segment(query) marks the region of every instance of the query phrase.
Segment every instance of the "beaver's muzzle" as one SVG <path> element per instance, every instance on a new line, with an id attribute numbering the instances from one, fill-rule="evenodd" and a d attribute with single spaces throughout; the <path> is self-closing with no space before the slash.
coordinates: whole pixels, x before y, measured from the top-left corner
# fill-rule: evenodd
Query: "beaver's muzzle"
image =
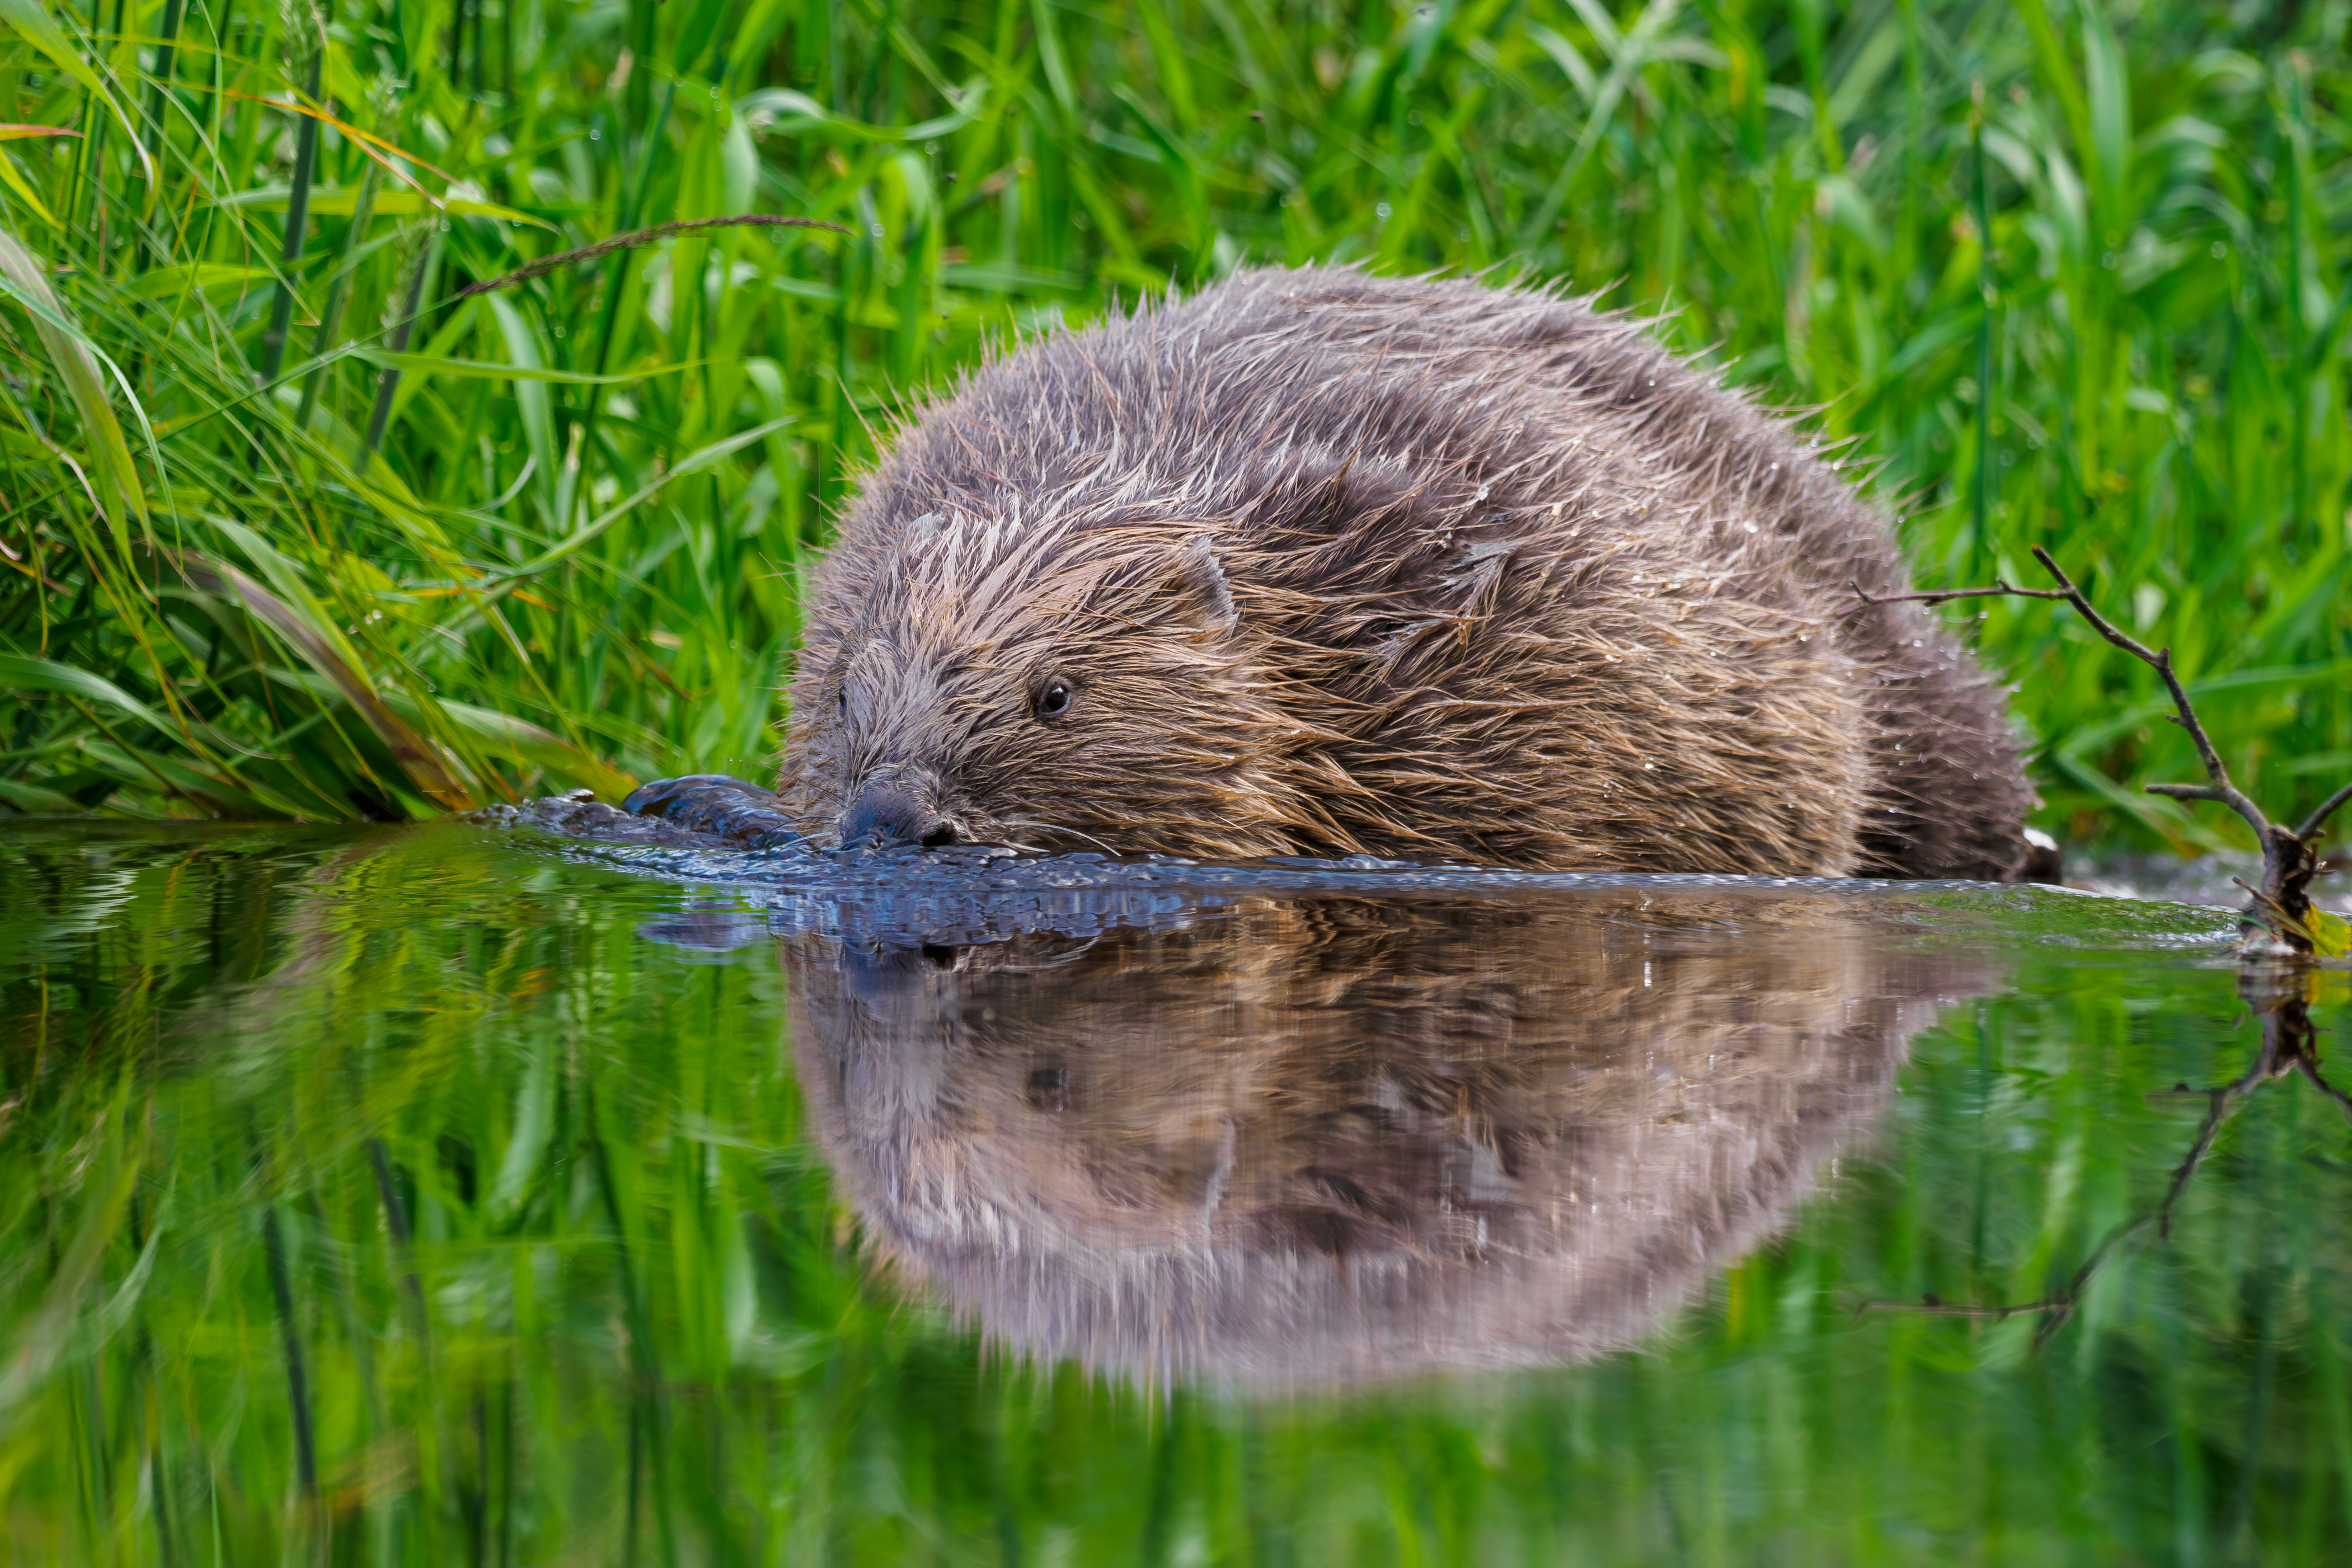
<path id="1" fill-rule="evenodd" d="M 912 780 L 896 777 L 869 781 L 839 822 L 842 847 L 880 848 L 908 844 L 934 847 L 963 841 L 957 826 L 936 810 L 929 793 Z"/>

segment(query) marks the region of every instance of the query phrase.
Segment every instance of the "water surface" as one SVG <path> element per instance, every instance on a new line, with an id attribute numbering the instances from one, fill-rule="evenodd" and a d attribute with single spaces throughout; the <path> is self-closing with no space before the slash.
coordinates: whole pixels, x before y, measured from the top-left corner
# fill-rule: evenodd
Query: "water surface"
<path id="1" fill-rule="evenodd" d="M 0 831 L 0 1554 L 14 1562 L 503 1563 L 2329 1563 L 2352 1561 L 2347 1109 L 2305 1074 L 2242 1080 L 2259 1046 L 2221 911 L 2031 889 L 1407 871 L 1368 862 L 1248 868 L 957 858 L 842 863 L 572 846 L 457 826 L 363 832 L 65 823 Z M 2341 974 L 2321 981 L 2313 1021 L 2343 1028 Z"/>

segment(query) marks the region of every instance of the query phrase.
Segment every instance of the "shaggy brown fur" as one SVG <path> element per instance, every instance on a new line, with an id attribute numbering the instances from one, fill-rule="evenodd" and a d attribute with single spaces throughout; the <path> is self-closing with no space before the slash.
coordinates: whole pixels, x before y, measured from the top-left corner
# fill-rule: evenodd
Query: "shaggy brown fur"
<path id="1" fill-rule="evenodd" d="M 1820 1163 L 1853 1142 L 1884 1104 L 1906 1041 L 1949 995 L 1986 983 L 1962 960 L 1885 947 L 1866 908 L 1847 900 L 1651 895 L 1618 890 L 1541 902 L 1252 900 L 1188 929 L 875 953 L 817 934 L 787 938 L 793 1042 L 837 1184 L 891 1264 L 1020 1352 L 1046 1361 L 1070 1357 L 1150 1380 L 1197 1373 L 1262 1384 L 1392 1375 L 1433 1366 L 1547 1363 L 1582 1359 L 1639 1340 L 1721 1266 L 1782 1226 Z"/>
<path id="2" fill-rule="evenodd" d="M 1547 293 L 1311 268 L 1244 273 L 1198 296 L 1029 344 L 978 371 L 903 431 L 851 509 L 812 595 L 780 795 L 813 839 L 999 843 L 1225 857 L 1307 853 L 1460 858 L 1546 868 L 2001 878 L 2016 868 L 2027 793 L 1998 697 L 1982 670 L 1914 604 L 1852 608 L 1852 582 L 1878 595 L 1907 586 L 1889 525 L 1787 426 L 1662 350 L 1636 321 Z"/>

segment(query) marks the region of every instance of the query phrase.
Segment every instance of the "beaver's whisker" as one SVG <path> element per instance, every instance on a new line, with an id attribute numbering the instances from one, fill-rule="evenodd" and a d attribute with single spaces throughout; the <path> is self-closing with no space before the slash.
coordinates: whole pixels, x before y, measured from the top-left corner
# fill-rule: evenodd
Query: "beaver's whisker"
<path id="1" fill-rule="evenodd" d="M 1084 839 L 1097 846 L 1108 853 L 1119 853 L 1115 847 L 1100 839 L 1078 830 L 1044 821 L 1012 819 L 1003 819 L 1003 826 L 1038 828 L 1052 833 L 1067 835 Z"/>

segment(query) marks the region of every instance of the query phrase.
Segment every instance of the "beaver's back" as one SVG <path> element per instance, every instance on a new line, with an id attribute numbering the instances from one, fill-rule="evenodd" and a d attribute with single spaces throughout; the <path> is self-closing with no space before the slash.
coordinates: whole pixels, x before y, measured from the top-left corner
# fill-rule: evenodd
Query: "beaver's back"
<path id="1" fill-rule="evenodd" d="M 1545 293 L 1309 269 L 1246 273 L 1192 299 L 1034 342 L 983 369 L 904 433 L 845 522 L 844 568 L 820 584 L 813 632 L 892 548 L 904 518 L 943 507 L 1033 527 L 1080 513 L 1132 526 L 1209 527 L 1265 678 L 1316 738 L 1294 760 L 1304 791 L 1318 791 L 1328 846 L 1408 854 L 1439 848 L 1546 866 L 2000 877 L 2015 864 L 2026 792 L 1992 684 L 1916 605 L 1855 607 L 1853 584 L 1879 595 L 1908 585 L 1889 524 L 1788 428 L 1663 351 L 1634 321 Z"/>

